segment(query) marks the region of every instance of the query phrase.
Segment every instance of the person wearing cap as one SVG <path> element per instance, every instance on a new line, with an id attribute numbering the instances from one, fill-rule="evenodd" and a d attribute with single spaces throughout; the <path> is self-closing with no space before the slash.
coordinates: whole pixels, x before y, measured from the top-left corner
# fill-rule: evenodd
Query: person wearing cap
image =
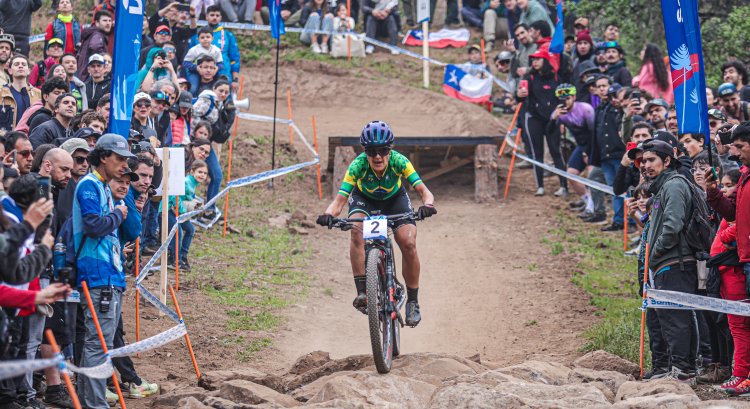
<path id="1" fill-rule="evenodd" d="M 643 144 L 642 168 L 645 176 L 653 181 L 648 191 L 654 195 L 647 241 L 650 245 L 649 258 L 646 262 L 653 274 L 653 287 L 658 290 L 666 290 L 694 294 L 698 286 L 697 263 L 694 252 L 683 237 L 688 231 L 688 224 L 692 200 L 702 200 L 702 195 L 697 198 L 693 198 L 693 191 L 690 186 L 692 182 L 677 173 L 680 163 L 675 157 L 674 146 L 660 140 L 651 140 Z M 695 376 L 697 330 L 694 312 L 690 310 L 664 309 L 656 309 L 657 325 L 668 347 L 669 361 L 672 367 L 668 376 L 679 381 L 690 382 Z"/>
<path id="2" fill-rule="evenodd" d="M 109 348 L 113 348 L 113 341 L 122 306 L 121 298 L 126 285 L 120 253 L 118 229 L 129 213 L 126 205 L 115 202 L 108 184 L 113 178 L 120 178 L 129 171 L 128 158 L 136 157 L 128 149 L 128 144 L 124 137 L 110 133 L 102 136 L 89 156 L 93 172 L 81 178 L 76 188 L 72 214 L 74 251 L 81 252 L 77 260 L 77 286 L 81 288 L 81 282 L 86 281 L 104 340 Z M 81 362 L 82 366 L 91 367 L 103 364 L 108 359 L 101 346 L 90 310 L 87 305 L 81 305 L 85 330 L 85 338 Z M 82 377 L 78 383 L 78 391 L 82 406 L 90 408 L 108 408 L 106 397 L 106 380 Z"/>
<path id="3" fill-rule="evenodd" d="M 29 39 L 31 35 L 32 19 L 32 13 L 42 8 L 43 0 L 0 0 L 0 27 L 3 27 L 6 33 L 13 35 L 15 39 L 16 48 L 22 55 L 29 55 L 30 48 L 29 43 Z"/>
<path id="4" fill-rule="evenodd" d="M 576 41 L 578 38 L 578 36 L 581 32 L 590 30 L 589 29 L 589 21 L 587 18 L 583 17 L 578 17 L 574 22 L 574 34 L 576 37 Z M 593 46 L 593 41 L 592 44 Z"/>
<path id="5" fill-rule="evenodd" d="M 489 66 L 482 63 L 482 52 L 480 46 L 476 44 L 472 44 L 468 49 L 468 55 L 470 60 L 465 63 L 460 65 L 461 69 L 465 71 L 466 73 L 474 76 L 478 78 L 486 78 L 489 71 Z"/>
<path id="6" fill-rule="evenodd" d="M 722 112 L 727 118 L 728 122 L 738 124 L 750 120 L 750 103 L 741 100 L 737 87 L 732 83 L 724 83 L 719 86 L 718 93 Z"/>
<path id="7" fill-rule="evenodd" d="M 606 74 L 610 76 L 614 82 L 621 84 L 629 85 L 632 83 L 633 79 L 632 75 L 626 65 L 624 58 L 624 49 L 615 41 L 607 41 L 604 44 L 606 63 L 608 64 Z"/>
<path id="8" fill-rule="evenodd" d="M 172 143 L 171 117 L 168 111 L 171 105 L 168 96 L 162 91 L 158 90 L 150 93 L 152 103 L 150 115 L 160 144 L 160 146 L 171 146 Z"/>
<path id="9" fill-rule="evenodd" d="M 168 25 L 159 25 L 153 33 L 152 36 L 154 40 L 154 44 L 149 47 L 145 47 L 141 49 L 140 58 L 141 65 L 145 64 L 148 56 L 151 51 L 155 48 L 161 49 L 167 41 L 171 41 L 172 37 L 172 33 L 171 29 Z"/>
<path id="10" fill-rule="evenodd" d="M 741 101 L 750 102 L 750 76 L 745 65 L 740 60 L 736 60 L 732 61 L 728 61 L 722 64 L 721 68 L 723 81 L 734 84 L 739 92 Z"/>
<path id="11" fill-rule="evenodd" d="M 574 74 L 573 72 L 574 78 L 580 77 L 581 73 L 577 69 L 580 64 L 591 59 L 594 55 L 594 43 L 588 30 L 582 30 L 577 32 L 575 40 L 575 51 L 573 60 Z"/>
<path id="12" fill-rule="evenodd" d="M 221 50 L 223 59 L 223 67 L 218 74 L 226 76 L 230 83 L 234 93 L 237 93 L 239 89 L 239 76 L 241 65 L 239 49 L 235 35 L 221 25 L 222 17 L 221 9 L 218 5 L 214 5 L 207 8 L 206 15 L 206 19 L 208 23 L 208 27 L 212 28 L 214 32 L 214 38 L 213 43 Z M 285 25 L 290 25 L 288 21 L 296 17 L 290 13 L 285 18 L 284 14 L 289 12 L 285 9 L 296 3 L 299 9 L 299 2 L 291 1 L 282 1 L 282 17 L 285 21 Z M 351 16 L 356 20 L 359 12 L 359 2 L 354 1 L 352 4 Z M 198 42 L 197 34 L 190 39 L 190 47 L 195 46 Z M 298 22 L 301 14 L 301 9 L 296 13 Z"/>
<path id="13" fill-rule="evenodd" d="M 89 57 L 87 68 L 90 77 L 83 83 L 86 85 L 86 96 L 88 107 L 96 107 L 100 98 L 104 95 L 110 92 L 111 78 L 110 76 L 105 74 L 104 66 L 106 62 L 101 54 L 94 54 Z"/>
<path id="14" fill-rule="evenodd" d="M 0 135 L 13 130 L 27 109 L 33 104 L 41 100 L 41 91 L 28 83 L 29 67 L 29 62 L 27 58 L 20 54 L 15 54 L 9 61 L 8 71 L 12 79 L 11 82 L 0 88 Z"/>
<path id="15" fill-rule="evenodd" d="M 569 57 L 569 58 L 573 58 L 574 54 L 574 50 L 576 43 L 576 39 L 575 37 L 571 35 L 567 35 L 564 39 L 564 48 L 563 53 Z"/>
<path id="16" fill-rule="evenodd" d="M 595 107 L 592 100 L 592 95 L 589 89 L 590 85 L 585 85 L 588 79 L 595 75 L 600 74 L 600 71 L 594 62 L 592 58 L 590 58 L 574 65 L 572 76 L 573 82 L 577 89 L 577 101 L 588 103 Z"/>
<path id="17" fill-rule="evenodd" d="M 727 118 L 720 110 L 715 108 L 708 109 L 708 114 L 710 134 L 712 138 L 716 136 L 717 132 L 721 125 L 727 122 Z"/>
<path id="18" fill-rule="evenodd" d="M 669 104 L 664 100 L 660 98 L 655 98 L 647 103 L 644 110 L 648 117 L 648 120 L 651 124 L 656 130 L 666 130 L 666 120 L 669 108 Z"/>
<path id="19" fill-rule="evenodd" d="M 113 15 L 108 11 L 97 11 L 94 16 L 94 24 L 84 29 L 81 35 L 82 39 L 80 50 L 78 54 L 78 64 L 79 68 L 78 75 L 83 81 L 87 80 L 89 75 L 87 68 L 87 64 L 90 57 L 95 54 L 102 55 L 109 52 L 109 36 L 113 29 Z"/>
<path id="20" fill-rule="evenodd" d="M 642 50 L 640 55 L 641 61 L 641 68 L 639 72 L 632 80 L 632 86 L 648 92 L 652 96 L 656 98 L 663 98 L 670 104 L 674 102 L 674 98 L 672 84 L 671 72 L 665 64 L 664 57 L 661 50 L 656 44 L 648 43 Z"/>
<path id="21" fill-rule="evenodd" d="M 6 64 L 12 56 L 15 48 L 15 41 L 13 35 L 5 33 L 0 28 L 0 87 L 1 87 L 10 82 L 11 78 L 8 74 L 5 69 Z"/>
<path id="22" fill-rule="evenodd" d="M 70 93 L 66 93 L 59 96 L 56 100 L 54 106 L 54 110 L 55 116 L 50 120 L 36 127 L 29 135 L 29 139 L 34 149 L 43 144 L 53 144 L 58 146 L 71 136 L 70 123 L 77 113 L 77 104 L 75 99 Z"/>
<path id="23" fill-rule="evenodd" d="M 173 107 L 174 118 L 172 121 L 172 146 L 185 146 L 190 143 L 192 112 L 192 105 L 193 95 L 188 91 L 181 91 L 178 101 L 175 107 Z"/>
<path id="24" fill-rule="evenodd" d="M 136 82 L 136 87 L 141 90 L 147 92 L 151 90 L 154 83 L 165 78 L 177 85 L 178 79 L 174 66 L 168 58 L 165 51 L 162 48 L 154 46 L 148 53 L 145 64 L 142 69 L 138 72 Z"/>
<path id="25" fill-rule="evenodd" d="M 60 62 L 60 59 L 64 53 L 62 40 L 58 38 L 52 38 L 45 43 L 45 58 L 37 62 L 31 69 L 29 77 L 29 82 L 36 87 L 41 87 L 45 80 L 49 69 Z"/>
<path id="26" fill-rule="evenodd" d="M 143 134 L 145 129 L 154 129 L 154 124 L 151 116 L 152 104 L 152 99 L 150 95 L 144 92 L 139 92 L 134 97 L 133 112 L 131 120 L 131 129 Z"/>

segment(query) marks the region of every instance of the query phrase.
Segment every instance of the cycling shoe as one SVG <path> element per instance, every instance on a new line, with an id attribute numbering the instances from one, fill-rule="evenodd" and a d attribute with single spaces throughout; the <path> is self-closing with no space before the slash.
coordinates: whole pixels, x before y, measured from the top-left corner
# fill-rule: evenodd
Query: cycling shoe
<path id="1" fill-rule="evenodd" d="M 354 308 L 366 315 L 367 313 L 367 298 L 365 293 L 359 293 L 355 299 L 353 300 L 353 304 Z"/>
<path id="2" fill-rule="evenodd" d="M 418 302 L 406 302 L 406 314 L 405 325 L 412 327 L 416 327 L 420 323 L 421 319 L 420 308 Z"/>

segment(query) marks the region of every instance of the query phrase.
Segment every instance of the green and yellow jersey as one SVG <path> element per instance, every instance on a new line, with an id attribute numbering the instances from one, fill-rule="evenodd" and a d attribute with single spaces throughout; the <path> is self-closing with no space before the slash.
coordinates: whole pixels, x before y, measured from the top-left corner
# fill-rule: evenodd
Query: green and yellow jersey
<path id="1" fill-rule="evenodd" d="M 402 186 L 402 177 L 406 179 L 413 188 L 423 183 L 420 177 L 411 163 L 408 158 L 394 150 L 391 150 L 389 159 L 386 170 L 382 177 L 377 176 L 368 161 L 365 153 L 361 154 L 353 160 L 348 169 L 342 183 L 339 194 L 348 198 L 355 186 L 367 197 L 377 200 L 385 200 L 396 194 Z"/>

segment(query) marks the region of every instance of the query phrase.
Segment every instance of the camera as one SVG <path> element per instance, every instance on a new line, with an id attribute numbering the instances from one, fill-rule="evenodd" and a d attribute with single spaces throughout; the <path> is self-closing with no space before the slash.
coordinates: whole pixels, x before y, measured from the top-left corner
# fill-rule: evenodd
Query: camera
<path id="1" fill-rule="evenodd" d="M 109 312 L 112 299 L 112 288 L 113 287 L 109 286 L 102 289 L 101 293 L 101 297 L 99 301 L 99 312 L 104 313 Z"/>
<path id="2" fill-rule="evenodd" d="M 37 190 L 35 200 L 43 199 L 49 199 L 50 197 L 51 181 L 51 177 L 47 176 L 37 176 Z"/>
<path id="3" fill-rule="evenodd" d="M 637 104 L 640 105 L 641 103 L 641 94 L 639 90 L 634 90 L 631 94 L 631 99 L 637 101 Z"/>
<path id="4" fill-rule="evenodd" d="M 720 127 L 716 132 L 718 137 L 719 137 L 720 141 L 723 145 L 730 145 L 731 143 L 732 135 L 734 126 L 731 124 L 725 124 Z"/>
<path id="5" fill-rule="evenodd" d="M 178 11 L 183 12 L 190 12 L 190 5 L 188 4 L 178 4 L 177 7 Z"/>

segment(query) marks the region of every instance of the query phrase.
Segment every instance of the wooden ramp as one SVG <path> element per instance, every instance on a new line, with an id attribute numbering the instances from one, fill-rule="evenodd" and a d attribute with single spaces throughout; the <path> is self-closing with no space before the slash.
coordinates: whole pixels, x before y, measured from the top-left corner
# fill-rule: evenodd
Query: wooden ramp
<path id="1" fill-rule="evenodd" d="M 425 182 L 474 163 L 475 173 L 475 200 L 479 202 L 496 200 L 499 194 L 498 181 L 498 150 L 502 137 L 495 136 L 461 137 L 444 136 L 438 137 L 420 136 L 416 137 L 398 137 L 396 142 L 395 149 L 409 157 Z M 359 137 L 339 137 L 329 137 L 328 171 L 333 173 L 332 195 L 336 195 L 349 163 L 362 151 L 359 141 Z"/>

